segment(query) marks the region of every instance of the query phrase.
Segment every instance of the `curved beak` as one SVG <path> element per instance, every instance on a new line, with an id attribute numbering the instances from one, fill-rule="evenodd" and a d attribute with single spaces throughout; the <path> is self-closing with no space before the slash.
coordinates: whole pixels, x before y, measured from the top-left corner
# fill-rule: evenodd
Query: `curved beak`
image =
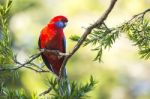
<path id="1" fill-rule="evenodd" d="M 64 27 L 68 26 L 67 25 L 67 22 L 64 22 Z"/>

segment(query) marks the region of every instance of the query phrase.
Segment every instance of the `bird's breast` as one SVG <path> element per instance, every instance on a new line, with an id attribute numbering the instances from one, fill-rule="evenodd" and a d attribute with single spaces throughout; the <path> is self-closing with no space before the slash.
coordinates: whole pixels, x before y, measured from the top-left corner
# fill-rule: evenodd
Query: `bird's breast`
<path id="1" fill-rule="evenodd" d="M 48 41 L 46 45 L 47 50 L 48 49 L 55 50 L 63 51 L 63 44 L 62 46 L 63 37 L 60 35 L 56 34 L 54 37 L 49 40 Z"/>

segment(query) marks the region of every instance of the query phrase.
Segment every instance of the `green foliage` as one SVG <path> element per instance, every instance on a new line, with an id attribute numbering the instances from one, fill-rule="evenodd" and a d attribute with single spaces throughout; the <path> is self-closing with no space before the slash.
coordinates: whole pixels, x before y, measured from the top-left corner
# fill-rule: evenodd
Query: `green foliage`
<path id="1" fill-rule="evenodd" d="M 7 87 L 4 86 L 4 83 L 1 83 L 0 88 L 0 99 L 39 99 L 39 97 L 36 93 L 32 93 L 32 95 L 31 96 L 26 93 L 24 89 L 20 88 L 22 89 L 11 89 Z"/>
<path id="2" fill-rule="evenodd" d="M 139 54 L 141 55 L 141 59 L 142 58 L 148 59 L 150 56 L 150 21 L 143 18 L 145 17 L 146 12 L 144 12 L 134 17 L 130 20 L 122 25 L 118 26 L 119 27 L 108 28 L 104 23 L 100 26 L 96 27 L 92 32 L 92 33 L 88 35 L 88 37 L 85 41 L 83 45 L 85 46 L 89 44 L 91 44 L 96 47 L 91 51 L 97 51 L 97 54 L 94 60 L 99 60 L 100 63 L 102 61 L 102 57 L 103 51 L 104 49 L 111 48 L 113 44 L 122 32 L 123 33 L 127 33 L 128 36 L 130 40 L 132 40 L 135 46 L 138 46 L 139 50 Z M 74 41 L 79 41 L 77 40 L 81 37 L 74 35 L 76 36 L 71 36 L 70 39 Z M 149 11 L 148 9 L 147 12 Z"/>
<path id="3" fill-rule="evenodd" d="M 83 45 L 86 46 L 89 44 L 91 44 L 96 47 L 91 50 L 93 51 L 97 51 L 97 54 L 94 60 L 99 60 L 100 63 L 102 61 L 101 57 L 102 59 L 102 54 L 104 49 L 112 47 L 112 45 L 119 36 L 120 31 L 119 28 L 108 28 L 104 23 L 103 25 L 96 28 L 95 28 L 85 41 Z M 78 40 L 80 37 L 76 35 L 75 36 L 71 36 L 70 39 L 74 41 L 78 41 Z"/>
<path id="4" fill-rule="evenodd" d="M 142 16 L 138 16 L 131 20 L 127 22 L 120 26 L 112 28 L 108 28 L 104 23 L 102 26 L 98 27 L 95 29 L 93 31 L 88 37 L 84 45 L 92 44 L 92 45 L 96 46 L 96 48 L 92 50 L 97 51 L 98 51 L 96 58 L 93 60 L 97 60 L 101 61 L 102 55 L 102 53 L 104 49 L 112 47 L 112 45 L 119 36 L 120 33 L 127 33 L 128 36 L 130 40 L 132 40 L 135 46 L 138 46 L 139 50 L 139 54 L 141 55 L 141 59 L 142 58 L 148 59 L 150 56 L 150 24 L 149 20 L 144 20 L 143 14 Z"/>
<path id="5" fill-rule="evenodd" d="M 77 99 L 86 98 L 87 97 L 87 93 L 91 91 L 91 89 L 92 91 L 94 87 L 96 83 L 96 82 L 93 78 L 91 75 L 90 82 L 85 84 L 86 85 L 79 85 L 81 86 L 77 87 L 78 84 L 74 82 L 71 84 L 71 85 L 72 90 L 71 91 L 72 99 Z"/>
<path id="6" fill-rule="evenodd" d="M 80 38 L 80 36 L 76 35 L 71 35 L 70 38 L 72 41 L 78 41 Z"/>
<path id="7" fill-rule="evenodd" d="M 86 99 L 87 97 L 87 93 L 91 91 L 91 89 L 92 91 L 94 87 L 96 83 L 97 82 L 93 79 L 92 75 L 88 84 L 87 82 L 85 85 L 76 83 L 77 82 L 71 82 L 70 84 L 71 88 L 71 92 L 70 96 L 68 96 L 67 91 L 66 85 L 65 88 L 63 88 L 63 96 L 61 92 L 60 92 L 62 87 L 61 87 L 59 82 L 58 84 L 56 79 L 51 79 L 47 82 L 49 82 L 49 86 L 51 87 L 53 92 L 50 92 L 50 95 L 53 97 L 50 99 L 79 99 L 83 98 L 81 99 L 85 98 Z"/>
<path id="8" fill-rule="evenodd" d="M 104 23 L 102 26 L 95 28 L 92 32 L 88 37 L 85 42 L 84 45 L 85 46 L 89 44 L 91 44 L 95 46 L 97 46 L 93 49 L 91 50 L 96 51 L 98 52 L 97 55 L 94 60 L 98 60 L 101 61 L 101 60 L 103 49 L 110 48 L 115 41 L 119 36 L 120 31 L 118 29 L 114 28 L 108 28 Z"/>
<path id="9" fill-rule="evenodd" d="M 29 96 L 28 98 L 23 89 L 18 90 L 8 89 L 7 88 L 3 89 L 3 91 L 4 95 L 8 98 L 6 99 L 29 99 Z"/>
<path id="10" fill-rule="evenodd" d="M 23 89 L 15 90 L 17 89 L 12 89 L 5 87 L 4 88 L 4 83 L 1 83 L 0 90 L 0 99 L 29 99 L 29 96 L 28 98 L 24 90 Z"/>
<path id="11" fill-rule="evenodd" d="M 11 46 L 10 33 L 8 29 L 8 25 L 9 13 L 11 7 L 12 1 L 10 0 L 4 5 L 0 5 L 0 62 L 1 66 L 3 66 L 10 63 L 12 58 L 12 51 Z"/>
<path id="12" fill-rule="evenodd" d="M 12 60 L 13 54 L 11 46 L 11 39 L 9 30 L 8 26 L 9 16 L 10 9 L 12 4 L 12 0 L 7 0 L 6 4 L 0 5 L 0 69 L 3 68 L 13 67 L 12 66 L 13 62 Z M 15 87 L 13 85 L 12 82 L 17 81 L 19 77 L 18 71 L 13 72 L 10 70 L 11 71 L 6 71 L 0 72 L 1 73 L 0 78 L 0 99 L 29 99 L 26 95 L 23 89 L 16 90 L 12 89 Z M 10 85 L 7 87 L 5 86 Z M 11 88 L 12 86 L 14 87 L 12 88 Z"/>
<path id="13" fill-rule="evenodd" d="M 148 59 L 150 56 L 150 21 L 145 19 L 144 21 L 143 16 L 140 16 L 136 18 L 133 20 L 128 22 L 122 26 L 122 30 L 127 33 L 128 36 L 131 41 L 132 39 L 132 41 L 136 47 L 137 45 L 139 49 L 139 54 L 141 55 L 141 59 L 142 58 Z"/>

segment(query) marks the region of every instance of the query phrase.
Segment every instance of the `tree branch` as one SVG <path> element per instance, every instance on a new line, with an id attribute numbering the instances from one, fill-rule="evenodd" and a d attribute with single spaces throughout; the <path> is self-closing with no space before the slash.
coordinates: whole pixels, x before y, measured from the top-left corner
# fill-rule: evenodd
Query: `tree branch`
<path id="1" fill-rule="evenodd" d="M 52 89 L 50 86 L 47 90 L 39 94 L 39 96 L 41 96 L 49 93 Z"/>
<path id="2" fill-rule="evenodd" d="M 140 13 L 133 16 L 128 22 L 132 21 L 132 20 L 141 15 L 142 15 L 142 18 L 144 18 L 145 14 L 148 12 L 150 12 L 150 8 L 149 8 L 144 11 Z"/>
<path id="3" fill-rule="evenodd" d="M 26 68 L 34 71 L 37 72 L 41 73 L 42 72 L 51 72 L 49 70 L 45 70 L 41 68 L 38 67 L 38 66 L 33 63 L 32 62 L 36 59 L 44 52 L 46 52 L 56 55 L 61 58 L 61 57 L 69 55 L 68 53 L 63 53 L 57 50 L 52 50 L 44 49 L 40 49 L 40 52 L 31 56 L 29 60 L 28 59 L 25 63 L 21 63 L 17 60 L 16 55 L 13 60 L 16 64 L 20 65 L 19 66 L 11 68 L 0 68 L 0 72 L 4 71 L 17 70 L 21 68 Z M 35 66 L 38 68 L 36 69 L 32 67 L 31 66 Z M 30 66 L 28 66 L 28 65 L 32 65 Z"/>
<path id="4" fill-rule="evenodd" d="M 91 32 L 92 30 L 98 26 L 101 26 L 105 20 L 108 16 L 109 14 L 112 10 L 117 0 L 111 0 L 111 2 L 108 8 L 104 13 L 95 23 L 91 25 L 86 29 L 84 33 L 81 37 L 78 42 L 73 49 L 69 55 L 65 57 L 65 58 L 61 67 L 60 71 L 59 75 L 60 74 L 59 76 L 60 78 L 63 77 L 63 72 L 68 61 L 80 47 L 83 43 L 87 37 Z"/>

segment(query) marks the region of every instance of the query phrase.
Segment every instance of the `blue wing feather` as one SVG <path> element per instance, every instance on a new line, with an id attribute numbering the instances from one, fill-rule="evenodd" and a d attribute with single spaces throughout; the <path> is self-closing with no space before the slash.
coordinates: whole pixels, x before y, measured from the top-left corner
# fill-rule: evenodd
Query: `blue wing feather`
<path id="1" fill-rule="evenodd" d="M 64 52 L 66 52 L 66 40 L 64 36 L 63 41 Z"/>

